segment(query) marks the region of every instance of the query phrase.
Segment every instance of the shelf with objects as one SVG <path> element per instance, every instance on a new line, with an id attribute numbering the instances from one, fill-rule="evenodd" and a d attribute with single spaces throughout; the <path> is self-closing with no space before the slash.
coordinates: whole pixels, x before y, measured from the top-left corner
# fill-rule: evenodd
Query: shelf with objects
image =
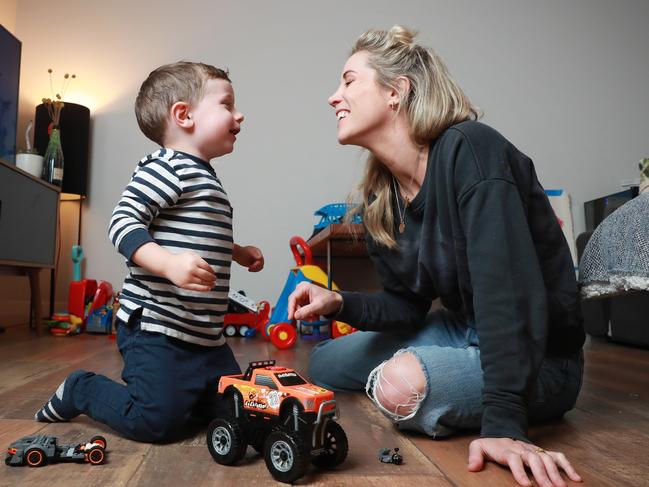
<path id="1" fill-rule="evenodd" d="M 323 268 L 331 280 L 336 280 L 342 288 L 347 290 L 368 292 L 380 289 L 380 284 L 375 272 L 374 266 L 367 252 L 364 228 L 361 224 L 333 224 L 307 241 L 313 252 L 314 263 Z M 328 288 L 332 289 L 329 283 Z"/>
<path id="2" fill-rule="evenodd" d="M 326 271 L 328 278 L 328 288 L 331 289 L 331 282 L 335 279 L 342 289 L 357 291 L 374 291 L 381 288 L 372 263 L 368 255 L 365 240 L 365 234 L 360 215 L 353 216 L 350 222 L 345 221 L 345 213 L 352 207 L 348 204 L 340 203 L 333 203 L 316 210 L 315 215 L 321 217 L 319 222 L 314 225 L 314 231 L 311 237 L 306 242 L 311 249 L 314 262 Z"/>

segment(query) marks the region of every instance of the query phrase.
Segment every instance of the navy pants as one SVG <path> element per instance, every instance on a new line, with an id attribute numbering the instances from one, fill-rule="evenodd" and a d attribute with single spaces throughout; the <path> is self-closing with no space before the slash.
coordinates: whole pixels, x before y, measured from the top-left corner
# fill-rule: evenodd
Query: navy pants
<path id="1" fill-rule="evenodd" d="M 183 434 L 184 428 L 190 418 L 197 417 L 208 419 L 218 414 L 222 405 L 217 401 L 216 394 L 219 378 L 224 375 L 241 373 L 240 369 L 229 346 L 207 347 L 192 344 L 164 335 L 140 330 L 140 318 L 134 315 L 128 324 L 118 321 L 117 330 L 117 343 L 124 362 L 122 378 L 126 385 L 114 381 L 104 376 L 84 371 L 75 372 L 69 378 L 75 408 L 97 421 L 104 423 L 130 439 L 147 442 L 162 442 L 174 440 Z"/>

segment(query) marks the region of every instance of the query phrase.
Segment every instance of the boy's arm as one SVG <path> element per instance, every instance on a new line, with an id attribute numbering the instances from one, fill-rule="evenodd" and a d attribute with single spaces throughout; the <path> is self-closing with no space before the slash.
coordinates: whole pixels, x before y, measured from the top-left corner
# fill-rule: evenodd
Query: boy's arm
<path id="1" fill-rule="evenodd" d="M 216 285 L 216 275 L 210 265 L 197 254 L 193 252 L 185 252 L 178 254 L 173 254 L 153 241 L 150 241 L 139 247 L 132 255 L 131 261 L 155 275 L 166 278 L 180 288 L 197 291 L 209 291 Z"/>
<path id="2" fill-rule="evenodd" d="M 154 159 L 143 164 L 133 175 L 116 206 L 113 212 L 109 227 L 109 237 L 114 246 L 127 260 L 131 260 L 133 253 L 144 244 L 154 241 L 148 230 L 150 225 L 162 209 L 175 205 L 182 194 L 180 181 L 174 170 L 166 161 Z"/>
<path id="3" fill-rule="evenodd" d="M 215 274 L 209 265 L 195 253 L 189 252 L 173 254 L 157 244 L 149 232 L 149 227 L 161 210 L 175 205 L 182 194 L 181 183 L 173 168 L 165 160 L 154 159 L 147 162 L 135 172 L 113 212 L 109 227 L 109 238 L 118 251 L 128 260 L 142 267 L 157 276 L 166 278 L 179 287 L 192 290 L 207 291 L 214 286 Z"/>

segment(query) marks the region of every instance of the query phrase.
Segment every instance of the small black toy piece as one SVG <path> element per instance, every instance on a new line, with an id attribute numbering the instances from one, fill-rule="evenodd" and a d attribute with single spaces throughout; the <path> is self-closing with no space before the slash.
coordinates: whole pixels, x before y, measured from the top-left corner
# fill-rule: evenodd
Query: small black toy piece
<path id="1" fill-rule="evenodd" d="M 402 455 L 398 453 L 400 448 L 394 448 L 394 454 L 390 448 L 383 448 L 379 450 L 379 458 L 380 462 L 385 463 L 392 463 L 396 465 L 400 465 L 403 463 L 403 459 Z"/>
<path id="2" fill-rule="evenodd" d="M 31 467 L 45 466 L 48 462 L 87 462 L 93 465 L 99 465 L 105 461 L 106 439 L 101 436 L 93 436 L 89 443 L 58 445 L 56 436 L 34 435 L 22 438 L 12 443 L 7 450 L 5 464 L 11 466 L 29 465 Z"/>

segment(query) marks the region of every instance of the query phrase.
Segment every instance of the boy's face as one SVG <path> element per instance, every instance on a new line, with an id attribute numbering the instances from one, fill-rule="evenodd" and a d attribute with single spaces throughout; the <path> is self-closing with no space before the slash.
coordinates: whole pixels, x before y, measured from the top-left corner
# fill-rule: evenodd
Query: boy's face
<path id="1" fill-rule="evenodd" d="M 242 114 L 235 108 L 235 101 L 233 89 L 231 83 L 222 79 L 210 79 L 206 82 L 203 99 L 190 108 L 189 112 L 194 122 L 192 137 L 192 142 L 199 155 L 208 161 L 213 158 L 227 154 L 233 151 L 236 135 L 240 130 L 240 126 L 244 118 Z"/>

